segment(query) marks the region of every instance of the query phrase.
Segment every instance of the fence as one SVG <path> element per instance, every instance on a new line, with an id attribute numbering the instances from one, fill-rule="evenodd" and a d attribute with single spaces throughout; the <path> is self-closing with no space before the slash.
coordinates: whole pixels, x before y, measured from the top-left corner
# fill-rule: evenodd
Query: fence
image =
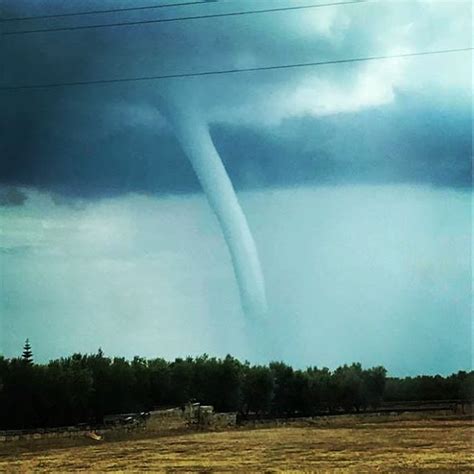
<path id="1" fill-rule="evenodd" d="M 138 430 L 150 433 L 167 433 L 198 428 L 224 428 L 236 425 L 237 419 L 237 413 L 215 413 L 212 406 L 203 406 L 195 402 L 182 408 L 174 408 L 155 410 L 148 413 L 134 413 L 110 415 L 104 417 L 104 425 L 99 426 L 83 425 L 31 430 L 16 430 L 0 431 L 0 442 L 69 438 L 99 437 L 112 433 L 125 433 Z"/>

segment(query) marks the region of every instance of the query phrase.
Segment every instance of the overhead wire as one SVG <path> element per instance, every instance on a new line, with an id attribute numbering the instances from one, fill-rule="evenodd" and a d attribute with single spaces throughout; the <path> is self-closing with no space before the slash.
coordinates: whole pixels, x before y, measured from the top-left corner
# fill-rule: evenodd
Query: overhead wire
<path id="1" fill-rule="evenodd" d="M 152 81 L 161 80 L 183 78 L 245 73 L 278 70 L 318 67 L 328 65 L 355 63 L 402 58 L 406 58 L 433 55 L 448 54 L 471 51 L 474 50 L 473 46 L 472 47 L 458 48 L 441 50 L 423 51 L 408 53 L 352 58 L 288 64 L 256 67 L 192 72 L 145 76 L 118 78 L 102 79 L 81 81 L 61 82 L 40 84 L 0 86 L 0 91 L 14 91 L 55 88 L 77 86 L 83 86 Z"/>
<path id="2" fill-rule="evenodd" d="M 378 0 L 346 0 L 336 2 L 294 6 L 269 8 L 254 10 L 246 10 L 234 12 L 230 12 L 176 17 L 147 20 L 127 21 L 111 23 L 66 26 L 42 28 L 37 28 L 25 30 L 16 30 L 3 32 L 0 34 L 4 36 L 11 35 L 23 35 L 28 34 L 58 32 L 83 30 L 92 29 L 144 25 L 185 21 L 211 19 L 228 17 L 232 17 L 283 12 L 338 6 L 358 4 L 373 2 Z"/>
<path id="3" fill-rule="evenodd" d="M 172 7 L 187 6 L 201 4 L 208 4 L 210 1 L 202 0 L 197 1 L 191 1 L 176 3 L 153 5 L 148 6 L 132 7 L 85 11 L 49 14 L 25 16 L 21 17 L 0 18 L 0 23 L 5 22 L 11 22 L 31 20 L 62 18 L 80 16 L 127 12 L 138 11 L 142 11 L 167 8 Z"/>

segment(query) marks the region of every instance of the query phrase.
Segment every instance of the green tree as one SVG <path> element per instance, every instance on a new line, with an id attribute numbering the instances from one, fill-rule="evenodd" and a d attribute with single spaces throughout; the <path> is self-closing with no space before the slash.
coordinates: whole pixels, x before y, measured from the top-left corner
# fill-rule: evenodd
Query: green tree
<path id="1" fill-rule="evenodd" d="M 333 411 L 335 404 L 333 386 L 332 375 L 329 369 L 327 368 L 318 369 L 317 367 L 309 367 L 306 372 L 309 379 L 309 386 L 311 397 L 313 412 L 324 411 Z"/>
<path id="2" fill-rule="evenodd" d="M 383 395 L 385 390 L 386 380 L 386 369 L 380 366 L 378 367 L 374 367 L 363 371 L 363 378 L 366 390 L 365 389 L 366 397 L 366 401 L 371 407 L 375 409 L 379 407 L 382 401 Z"/>
<path id="3" fill-rule="evenodd" d="M 335 398 L 339 407 L 340 407 L 346 411 L 350 411 L 354 409 L 358 411 L 367 405 L 367 393 L 364 384 L 362 367 L 360 363 L 355 363 L 349 366 L 347 365 L 337 368 L 333 375 L 335 383 Z"/>
<path id="4" fill-rule="evenodd" d="M 292 393 L 291 393 L 294 375 L 293 368 L 282 362 L 270 362 L 270 368 L 273 374 L 275 384 L 272 410 L 275 414 L 284 415 L 290 415 L 294 410 Z"/>
<path id="5" fill-rule="evenodd" d="M 310 379 L 307 373 L 300 370 L 294 372 L 290 387 L 290 403 L 291 411 L 300 415 L 311 415 L 314 411 L 315 405 L 313 401 L 313 396 L 311 388 Z"/>
<path id="6" fill-rule="evenodd" d="M 247 363 L 244 368 L 244 372 L 242 386 L 243 397 L 242 401 L 241 412 L 248 415 L 251 412 L 258 414 L 270 412 L 272 401 L 274 394 L 274 379 L 272 371 L 267 366 L 251 366 Z"/>
<path id="7" fill-rule="evenodd" d="M 22 358 L 23 361 L 28 364 L 33 364 L 33 355 L 30 342 L 29 343 L 29 339 L 26 339 L 23 349 Z"/>

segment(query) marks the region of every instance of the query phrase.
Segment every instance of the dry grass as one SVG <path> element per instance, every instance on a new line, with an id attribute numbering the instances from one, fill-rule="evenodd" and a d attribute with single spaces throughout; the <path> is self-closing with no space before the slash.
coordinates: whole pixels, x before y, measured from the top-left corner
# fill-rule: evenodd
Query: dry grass
<path id="1" fill-rule="evenodd" d="M 259 472 L 316 470 L 321 471 L 381 472 L 435 470 L 456 472 L 472 470 L 473 463 L 472 424 L 469 420 L 419 420 L 378 423 L 355 423 L 351 426 L 293 426 L 248 430 L 235 430 L 224 432 L 192 433 L 149 439 L 108 442 L 81 442 L 82 446 L 66 447 L 45 447 L 33 450 L 26 447 L 15 449 L 15 453 L 0 453 L 0 471 L 20 472 L 47 471 L 51 472 L 84 470 L 89 472 L 94 471 L 198 471 L 202 472 L 223 471 Z"/>

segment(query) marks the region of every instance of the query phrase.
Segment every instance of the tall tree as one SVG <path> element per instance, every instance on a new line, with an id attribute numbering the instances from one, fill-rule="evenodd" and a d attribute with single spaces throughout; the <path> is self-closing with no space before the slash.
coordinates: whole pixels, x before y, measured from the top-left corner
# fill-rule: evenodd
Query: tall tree
<path id="1" fill-rule="evenodd" d="M 33 355 L 30 342 L 29 343 L 29 339 L 26 339 L 23 350 L 22 357 L 23 361 L 24 361 L 30 365 L 33 364 Z"/>
<path id="2" fill-rule="evenodd" d="M 266 366 L 250 366 L 248 363 L 245 367 L 243 382 L 243 399 L 242 410 L 247 416 L 250 411 L 259 414 L 269 412 L 274 393 L 274 378 L 272 370 Z"/>

